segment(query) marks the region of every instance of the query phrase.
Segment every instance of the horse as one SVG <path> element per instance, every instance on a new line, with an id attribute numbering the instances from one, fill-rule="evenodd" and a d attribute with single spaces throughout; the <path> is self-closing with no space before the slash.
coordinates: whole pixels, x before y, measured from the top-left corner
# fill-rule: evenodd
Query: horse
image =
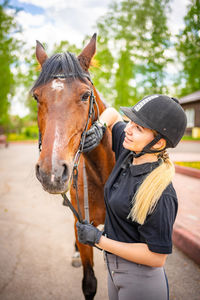
<path id="1" fill-rule="evenodd" d="M 104 224 L 105 215 L 104 194 L 104 185 L 114 166 L 115 160 L 111 145 L 111 131 L 107 129 L 101 142 L 95 149 L 88 153 L 82 153 L 80 145 L 87 130 L 91 127 L 92 123 L 98 119 L 98 114 L 101 114 L 106 108 L 105 102 L 101 100 L 98 92 L 92 82 L 88 71 L 93 57 L 96 51 L 96 35 L 95 33 L 89 42 L 82 51 L 78 57 L 69 52 L 55 54 L 49 58 L 46 53 L 41 43 L 37 41 L 36 48 L 36 56 L 37 60 L 41 66 L 41 71 L 39 76 L 32 88 L 32 94 L 38 104 L 38 124 L 41 140 L 40 139 L 41 151 L 35 169 L 37 179 L 40 181 L 44 190 L 52 194 L 60 194 L 64 195 L 69 190 L 72 205 L 77 211 L 79 206 L 81 215 L 85 218 L 84 203 L 84 182 L 83 168 L 85 167 L 88 190 L 89 216 L 89 220 L 95 227 L 100 224 Z M 77 217 L 75 214 L 74 221 L 74 225 L 76 244 L 80 253 L 81 260 L 83 268 L 82 291 L 86 300 L 93 300 L 96 293 L 97 287 L 97 280 L 94 273 L 93 266 L 93 247 L 79 243 L 76 228 Z M 76 171 L 78 175 L 76 189 L 72 186 L 73 178 L 74 165 L 77 158 L 77 152 L 79 155 Z M 92 114 L 93 118 L 90 118 L 91 114 L 91 100 L 97 104 L 92 106 Z M 79 200 L 79 205 L 77 202 L 77 193 Z"/>

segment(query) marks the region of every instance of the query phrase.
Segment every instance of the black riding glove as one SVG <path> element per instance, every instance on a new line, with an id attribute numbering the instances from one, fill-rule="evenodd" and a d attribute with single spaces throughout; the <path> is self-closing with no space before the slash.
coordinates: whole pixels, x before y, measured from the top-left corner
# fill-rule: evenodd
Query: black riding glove
<path id="1" fill-rule="evenodd" d="M 87 244 L 91 246 L 93 246 L 96 244 L 98 244 L 101 237 L 103 233 L 103 232 L 98 229 L 91 224 L 90 224 L 85 220 L 84 219 L 83 223 L 77 222 L 76 225 L 77 229 L 78 239 L 80 243 Z"/>
<path id="2" fill-rule="evenodd" d="M 98 146 L 98 145 L 103 137 L 104 134 L 106 129 L 106 126 L 102 125 L 100 122 L 96 121 L 86 133 L 85 141 L 83 147 L 83 152 L 89 152 Z"/>

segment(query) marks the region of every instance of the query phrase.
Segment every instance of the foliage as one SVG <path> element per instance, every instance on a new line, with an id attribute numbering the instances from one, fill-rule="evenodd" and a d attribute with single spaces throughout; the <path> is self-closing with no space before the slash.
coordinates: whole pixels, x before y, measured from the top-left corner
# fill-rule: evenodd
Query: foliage
<path id="1" fill-rule="evenodd" d="M 23 52 L 23 61 L 21 65 L 19 66 L 18 71 L 18 85 L 19 85 L 23 86 L 24 90 L 22 92 L 21 98 L 24 103 L 26 107 L 28 107 L 30 112 L 29 115 L 29 120 L 33 120 L 31 121 L 37 120 L 37 102 L 33 100 L 31 93 L 30 95 L 31 86 L 32 88 L 34 82 L 37 78 L 39 74 L 40 68 L 40 66 L 37 61 L 35 55 L 35 47 L 31 47 L 33 48 L 25 50 Z"/>
<path id="2" fill-rule="evenodd" d="M 14 141 L 27 141 L 25 140 L 33 141 L 37 141 L 38 137 L 35 134 L 31 135 L 27 135 L 24 133 L 16 134 L 18 133 L 12 133 L 8 134 L 8 140 L 9 142 Z"/>
<path id="3" fill-rule="evenodd" d="M 14 141 L 33 140 L 37 140 L 38 138 L 38 127 L 36 122 L 30 120 L 29 114 L 27 117 L 21 118 L 18 116 L 11 116 L 11 121 L 9 125 L 9 129 L 8 138 L 9 141 Z"/>
<path id="4" fill-rule="evenodd" d="M 31 126 L 30 126 L 23 128 L 22 133 L 22 135 L 23 133 L 25 137 L 29 139 L 31 138 L 32 139 L 38 139 L 38 128 L 36 124 L 35 126 L 33 125 Z"/>
<path id="5" fill-rule="evenodd" d="M 181 166 L 188 167 L 198 169 L 200 169 L 200 161 L 197 161 L 193 162 L 176 162 L 174 163 Z"/>
<path id="6" fill-rule="evenodd" d="M 165 69 L 168 62 L 171 61 L 166 55 L 166 51 L 170 46 L 170 34 L 167 27 L 167 19 L 166 15 L 169 10 L 169 0 L 143 0 L 139 1 L 131 0 L 123 0 L 120 2 L 114 2 L 110 7 L 110 11 L 102 18 L 98 21 L 98 28 L 102 36 L 109 36 L 113 43 L 113 52 L 117 61 L 117 68 L 115 71 L 114 87 L 116 90 L 115 106 L 119 107 L 119 105 L 129 105 L 134 103 L 141 97 L 150 93 L 163 93 L 167 92 L 167 88 L 164 83 L 165 75 Z"/>
<path id="7" fill-rule="evenodd" d="M 188 7 L 188 12 L 184 19 L 185 23 L 185 28 L 181 31 L 177 37 L 178 39 L 176 46 L 177 51 L 179 55 L 180 61 L 183 67 L 180 76 L 180 80 L 183 84 L 183 87 L 180 92 L 180 96 L 189 94 L 200 89 L 200 0 L 190 0 L 190 3 Z"/>
<path id="8" fill-rule="evenodd" d="M 17 115 L 12 116 L 14 115 L 10 116 L 10 121 L 7 125 L 8 127 L 8 132 L 12 132 L 18 134 L 20 134 L 22 129 L 24 125 L 24 120 Z"/>
<path id="9" fill-rule="evenodd" d="M 107 101 L 112 103 L 113 97 L 113 95 L 110 82 L 112 78 L 112 73 L 111 71 L 113 66 L 114 60 L 111 52 L 109 49 L 108 44 L 109 40 L 108 37 L 98 35 L 97 38 L 97 51 L 95 56 L 92 61 L 92 63 L 90 69 L 91 76 L 95 86 L 105 98 L 106 100 Z M 86 45 L 89 40 L 92 37 L 86 37 L 84 40 L 83 45 Z"/>
<path id="10" fill-rule="evenodd" d="M 200 140 L 200 138 L 195 138 L 191 136 L 187 135 L 188 136 L 184 136 L 183 135 L 182 140 L 188 141 L 186 140 L 190 141 L 194 141 L 198 140 L 196 141 Z"/>
<path id="11" fill-rule="evenodd" d="M 115 105 L 118 109 L 120 105 L 121 106 L 125 106 L 133 104 L 132 103 L 132 99 L 136 94 L 136 89 L 130 85 L 130 80 L 132 79 L 133 81 L 134 73 L 133 75 L 134 68 L 134 64 L 131 59 L 130 53 L 128 49 L 126 49 L 120 51 L 120 55 L 118 61 L 118 67 L 115 76 L 115 88 L 117 92 L 117 96 L 115 100 Z"/>
<path id="12" fill-rule="evenodd" d="M 6 9 L 9 8 L 9 1 L 4 1 L 0 6 L 0 66 L 1 64 L 0 73 L 0 99 L 1 103 L 0 108 L 0 126 L 6 129 L 6 124 L 9 123 L 9 115 L 10 99 L 14 92 L 15 83 L 15 79 L 11 69 L 16 65 L 16 57 L 14 53 L 19 47 L 19 42 L 14 37 L 15 33 L 20 30 L 19 26 L 15 23 L 15 16 L 16 10 L 12 8 L 8 14 Z"/>
<path id="13" fill-rule="evenodd" d="M 30 139 L 28 140 L 38 139 L 38 130 L 37 123 L 36 121 L 32 121 L 30 120 L 30 116 L 28 115 L 22 118 L 16 115 L 15 116 L 11 115 L 10 117 L 10 121 L 7 125 L 7 130 L 8 140 L 11 141 L 23 140 Z"/>
<path id="14" fill-rule="evenodd" d="M 77 55 L 79 55 L 81 51 L 80 47 L 79 49 L 75 44 L 71 44 L 66 40 L 61 41 L 59 44 L 54 44 L 52 53 L 62 53 L 67 51 L 73 53 Z"/>

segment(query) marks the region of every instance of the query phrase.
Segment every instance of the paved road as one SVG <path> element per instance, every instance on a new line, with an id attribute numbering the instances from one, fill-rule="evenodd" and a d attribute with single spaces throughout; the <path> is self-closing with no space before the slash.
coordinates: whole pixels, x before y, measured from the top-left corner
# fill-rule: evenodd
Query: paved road
<path id="1" fill-rule="evenodd" d="M 71 212 L 62 206 L 62 199 L 58 196 L 53 196 L 48 194 L 42 190 L 40 184 L 36 181 L 34 173 L 34 166 L 38 154 L 36 145 L 13 145 L 11 144 L 8 149 L 0 148 L 0 261 L 0 300 L 84 300 L 81 290 L 82 269 L 74 269 L 71 265 L 71 257 L 73 253 L 73 218 Z M 170 287 L 170 299 L 173 300 L 199 300 L 200 274 L 198 266 L 176 249 L 174 249 L 174 253 L 168 257 L 166 266 Z M 98 290 L 95 300 L 107 300 L 106 275 L 106 271 L 101 252 L 95 249 L 95 271 L 98 281 Z"/>
<path id="2" fill-rule="evenodd" d="M 172 149 L 169 149 L 169 152 L 172 153 L 200 153 L 200 141 L 182 141 L 184 142 L 179 143 L 176 148 Z"/>

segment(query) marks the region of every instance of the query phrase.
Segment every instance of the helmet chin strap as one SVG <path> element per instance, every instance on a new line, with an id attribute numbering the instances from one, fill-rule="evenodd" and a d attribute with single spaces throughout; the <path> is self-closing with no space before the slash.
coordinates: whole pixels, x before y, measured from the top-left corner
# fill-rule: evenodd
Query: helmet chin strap
<path id="1" fill-rule="evenodd" d="M 165 150 L 166 148 L 166 147 L 161 150 L 152 150 L 151 148 L 163 137 L 161 134 L 157 134 L 157 136 L 148 144 L 144 147 L 142 151 L 137 154 L 134 151 L 130 151 L 129 153 L 124 160 L 121 165 L 121 166 L 123 169 L 126 168 L 127 164 L 130 165 L 131 165 L 135 157 L 136 158 L 141 157 L 143 155 L 149 153 L 149 154 L 154 153 L 159 153 Z"/>
<path id="2" fill-rule="evenodd" d="M 150 153 L 148 154 L 155 153 L 159 153 L 166 149 L 166 147 L 161 150 L 154 150 L 150 149 L 162 138 L 162 135 L 161 134 L 157 134 L 155 138 L 148 144 L 144 147 L 142 151 L 137 154 L 133 151 L 133 158 L 137 158 L 140 157 L 145 154 Z"/>

